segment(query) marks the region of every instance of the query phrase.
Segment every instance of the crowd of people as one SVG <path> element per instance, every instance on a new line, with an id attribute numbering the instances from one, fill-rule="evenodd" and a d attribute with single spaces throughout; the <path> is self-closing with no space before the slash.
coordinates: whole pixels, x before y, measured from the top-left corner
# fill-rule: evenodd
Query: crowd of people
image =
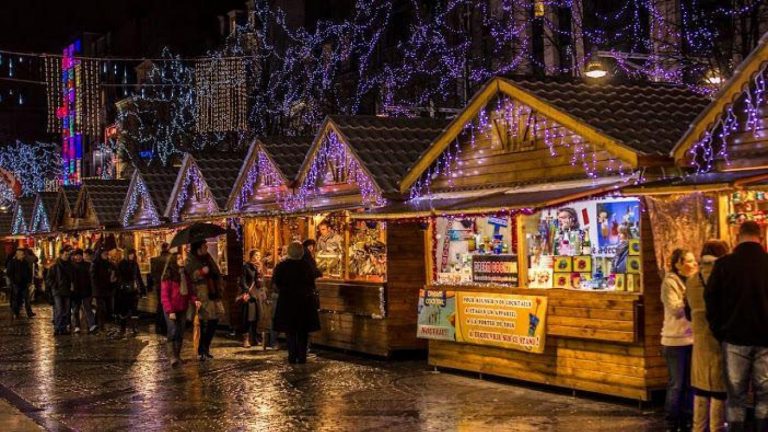
<path id="1" fill-rule="evenodd" d="M 730 253 L 728 244 L 719 240 L 710 240 L 705 243 L 698 259 L 691 250 L 677 249 L 672 253 L 670 267 L 662 283 L 661 292 L 664 314 L 661 342 L 669 373 L 665 407 L 668 431 L 746 431 L 748 393 L 754 392 L 754 431 L 763 432 L 768 431 L 768 255 L 761 243 L 761 228 L 756 222 L 748 221 L 740 225 L 737 245 Z"/>
<path id="2" fill-rule="evenodd" d="M 68 245 L 61 247 L 57 260 L 44 268 L 44 292 L 53 309 L 54 337 L 83 332 L 91 334 L 102 332 L 112 337 L 121 338 L 138 333 L 138 300 L 154 287 L 157 296 L 156 331 L 166 335 L 168 356 L 172 367 L 181 363 L 180 355 L 188 321 L 193 322 L 199 330 L 194 336 L 198 360 L 203 361 L 213 358 L 210 347 L 220 320 L 226 312 L 223 301 L 224 279 L 204 240 L 190 244 L 186 260 L 166 243 L 162 244 L 160 254 L 150 260 L 150 271 L 146 284 L 142 278 L 135 249 L 126 249 L 122 260 L 116 248 L 99 247 L 96 251 L 75 249 Z M 309 332 L 319 330 L 318 300 L 315 279 L 321 276 L 314 258 L 315 241 L 307 240 L 303 243 L 293 242 L 287 248 L 287 256 L 275 267 L 270 291 L 261 285 L 263 271 L 259 251 L 251 250 L 244 266 L 236 303 L 240 308 L 241 323 L 238 327 L 245 348 L 260 344 L 277 349 L 277 332 L 286 333 L 289 363 L 306 363 Z M 38 263 L 29 249 L 19 248 L 6 264 L 6 276 L 10 285 L 12 317 L 18 320 L 23 307 L 29 319 L 34 316 L 30 291 Z"/>

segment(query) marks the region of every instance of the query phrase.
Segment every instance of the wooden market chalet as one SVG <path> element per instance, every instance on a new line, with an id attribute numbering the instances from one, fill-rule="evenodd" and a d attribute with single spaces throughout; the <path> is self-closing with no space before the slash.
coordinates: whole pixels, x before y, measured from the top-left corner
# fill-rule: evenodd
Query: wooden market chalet
<path id="1" fill-rule="evenodd" d="M 663 315 L 659 287 L 670 248 L 682 245 L 696 251 L 709 236 L 729 237 L 741 219 L 765 222 L 768 205 L 768 155 L 764 141 L 768 109 L 764 95 L 768 45 L 765 39 L 712 100 L 683 87 L 649 82 L 593 82 L 553 79 L 495 78 L 486 83 L 453 119 L 330 115 L 311 137 L 259 137 L 242 153 L 187 155 L 173 168 L 134 168 L 126 180 L 84 180 L 80 189 L 64 188 L 19 201 L 13 212 L 0 213 L 0 225 L 7 249 L 24 241 L 52 257 L 63 243 L 89 247 L 106 231 L 117 236 L 121 248 L 137 248 L 143 273 L 149 270 L 148 261 L 177 230 L 197 220 L 219 224 L 229 232 L 208 244 L 226 276 L 229 323 L 238 320 L 239 308 L 233 307 L 244 259 L 252 249 L 260 255 L 264 286 L 269 287 L 271 272 L 292 240 L 316 239 L 316 257 L 324 275 L 318 282 L 322 331 L 312 335 L 313 344 L 386 357 L 405 351 L 427 350 L 430 365 L 646 401 L 653 391 L 666 387 L 667 371 L 660 350 L 660 331 Z M 465 305 L 506 299 L 529 300 L 536 308 L 519 346 L 511 339 L 484 338 Z M 629 245 L 628 255 L 618 260 L 617 245 Z M 696 225 L 680 225 L 681 219 L 696 221 Z M 143 303 L 144 309 L 154 313 L 154 304 Z M 715 139 L 727 130 L 725 141 Z"/>

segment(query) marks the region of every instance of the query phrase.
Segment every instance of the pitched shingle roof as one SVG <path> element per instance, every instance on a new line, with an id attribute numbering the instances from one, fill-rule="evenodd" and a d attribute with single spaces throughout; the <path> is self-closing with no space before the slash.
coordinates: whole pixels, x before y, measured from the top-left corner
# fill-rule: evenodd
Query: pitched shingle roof
<path id="1" fill-rule="evenodd" d="M 154 207 L 160 216 L 163 215 L 170 199 L 179 171 L 179 167 L 151 167 L 138 169 Z"/>
<path id="2" fill-rule="evenodd" d="M 298 136 L 294 137 L 286 136 L 272 136 L 268 137 L 259 138 L 264 150 L 275 163 L 286 179 L 290 181 L 295 179 L 313 142 L 314 137 L 310 136 Z"/>
<path id="3" fill-rule="evenodd" d="M 7 236 L 11 235 L 12 226 L 13 222 L 13 211 L 5 211 L 0 213 L 0 236 Z"/>
<path id="4" fill-rule="evenodd" d="M 398 118 L 371 116 L 331 116 L 330 119 L 365 167 L 371 174 L 375 183 L 386 193 L 398 192 L 399 183 L 403 177 L 449 123 L 447 120 L 428 118 Z"/>
<path id="5" fill-rule="evenodd" d="M 709 99 L 685 87 L 673 85 L 643 82 L 629 83 L 590 83 L 582 81 L 551 79 L 536 80 L 535 79 L 504 79 L 512 85 L 517 87 L 630 147 L 642 153 L 667 155 L 688 129 L 690 124 L 709 103 Z"/>
<path id="6" fill-rule="evenodd" d="M 204 178 L 219 209 L 226 209 L 227 201 L 237 179 L 243 160 L 242 156 L 230 154 L 220 154 L 218 155 L 206 155 L 199 158 L 195 158 L 195 162 Z"/>
<path id="7" fill-rule="evenodd" d="M 119 221 L 123 205 L 126 199 L 130 182 L 129 180 L 116 180 L 84 179 L 83 186 L 86 190 L 89 199 L 93 206 L 94 211 L 100 224 L 106 227 L 112 227 L 121 225 Z"/>

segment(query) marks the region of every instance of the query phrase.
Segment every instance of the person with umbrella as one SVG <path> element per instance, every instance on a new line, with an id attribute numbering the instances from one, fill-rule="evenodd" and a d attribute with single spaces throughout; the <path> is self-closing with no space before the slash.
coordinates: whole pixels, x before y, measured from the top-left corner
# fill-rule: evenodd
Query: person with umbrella
<path id="1" fill-rule="evenodd" d="M 171 367 L 177 367 L 181 361 L 180 357 L 186 324 L 186 312 L 190 304 L 194 303 L 198 309 L 201 305 L 190 288 L 179 254 L 169 252 L 158 277 L 162 306 L 167 323 L 167 349 Z"/>
<path id="2" fill-rule="evenodd" d="M 216 330 L 220 316 L 224 313 L 221 297 L 221 284 L 223 279 L 217 264 L 208 252 L 207 243 L 204 239 L 192 243 L 185 269 L 191 280 L 194 294 L 200 303 L 197 312 L 200 325 L 200 340 L 198 348 L 199 361 L 213 358 L 210 352 L 210 346 Z"/>

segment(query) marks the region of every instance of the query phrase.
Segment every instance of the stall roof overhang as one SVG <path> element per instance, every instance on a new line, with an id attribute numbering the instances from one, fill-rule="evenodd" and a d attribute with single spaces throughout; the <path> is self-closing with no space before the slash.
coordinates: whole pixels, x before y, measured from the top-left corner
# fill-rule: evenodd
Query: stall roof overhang
<path id="1" fill-rule="evenodd" d="M 761 37 L 757 46 L 743 62 L 738 66 L 733 75 L 717 94 L 711 102 L 693 121 L 687 131 L 674 147 L 670 153 L 674 160 L 679 163 L 684 160 L 686 153 L 721 116 L 727 107 L 735 102 L 745 88 L 768 60 L 768 32 Z"/>
<path id="2" fill-rule="evenodd" d="M 706 105 L 708 100 L 684 87 L 652 83 L 609 84 L 551 80 L 508 79 L 497 77 L 489 81 L 480 91 L 475 94 L 466 107 L 449 125 L 422 157 L 404 177 L 400 184 L 400 192 L 404 194 L 460 134 L 464 129 L 493 98 L 500 94 L 509 96 L 576 133 L 586 140 L 604 148 L 634 168 L 638 167 L 639 158 L 645 156 L 667 155 L 678 138 L 685 132 L 685 128 Z"/>
<path id="3" fill-rule="evenodd" d="M 487 214 L 510 212 L 528 209 L 533 210 L 560 205 L 578 200 L 591 198 L 619 192 L 623 187 L 634 184 L 633 179 L 614 179 L 591 182 L 584 181 L 531 186 L 520 188 L 506 188 L 472 194 L 446 194 L 438 195 L 430 199 L 425 197 L 394 203 L 362 213 L 353 214 L 352 217 L 358 219 L 396 219 L 421 218 L 444 215 Z"/>
<path id="4" fill-rule="evenodd" d="M 768 181 L 768 169 L 720 172 L 703 173 L 672 177 L 625 188 L 622 193 L 638 195 L 660 195 L 695 192 L 714 192 L 730 190 L 739 187 L 744 187 Z"/>

